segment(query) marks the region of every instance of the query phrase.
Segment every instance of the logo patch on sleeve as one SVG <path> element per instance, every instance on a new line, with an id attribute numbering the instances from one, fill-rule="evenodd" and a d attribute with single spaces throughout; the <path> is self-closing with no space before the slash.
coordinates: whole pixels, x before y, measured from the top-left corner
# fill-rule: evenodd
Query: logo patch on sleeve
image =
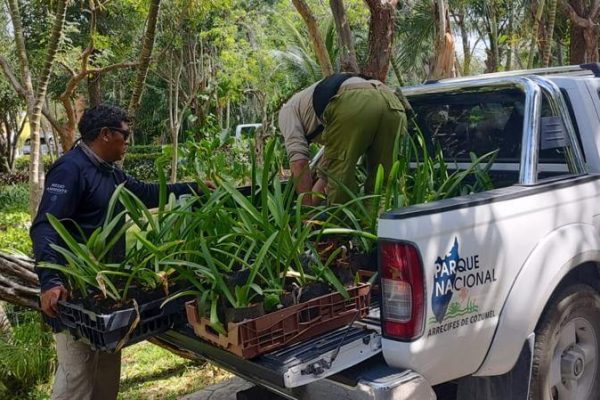
<path id="1" fill-rule="evenodd" d="M 68 191 L 65 186 L 65 185 L 57 183 L 52 183 L 51 185 L 47 187 L 46 191 L 50 193 L 56 194 L 60 194 L 60 195 L 68 193 Z"/>

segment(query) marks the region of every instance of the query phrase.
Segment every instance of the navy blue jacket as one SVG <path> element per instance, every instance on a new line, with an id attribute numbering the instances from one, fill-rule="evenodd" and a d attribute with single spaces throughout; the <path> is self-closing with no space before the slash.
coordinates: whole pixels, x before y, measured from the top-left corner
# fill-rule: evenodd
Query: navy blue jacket
<path id="1" fill-rule="evenodd" d="M 110 169 L 93 162 L 80 147 L 75 147 L 56 161 L 46 175 L 44 191 L 37 214 L 32 224 L 30 232 L 36 264 L 43 261 L 61 264 L 66 263 L 61 255 L 51 248 L 50 244 L 63 244 L 59 236 L 48 221 L 46 214 L 51 214 L 60 220 L 70 219 L 79 225 L 88 237 L 95 229 L 103 224 L 107 211 L 109 200 L 119 184 L 125 182 L 125 187 L 135 194 L 148 208 L 158 207 L 159 197 L 159 185 L 144 183 L 129 176 L 118 168 Z M 64 284 L 63 279 L 56 270 L 36 267 L 42 291 Z M 168 192 L 177 196 L 190 193 L 198 189 L 195 183 L 168 184 Z M 115 246 L 110 257 L 110 262 L 118 262 L 124 260 L 125 250 L 125 241 L 123 237 Z M 68 222 L 64 225 L 74 237 L 80 237 L 78 230 Z"/>

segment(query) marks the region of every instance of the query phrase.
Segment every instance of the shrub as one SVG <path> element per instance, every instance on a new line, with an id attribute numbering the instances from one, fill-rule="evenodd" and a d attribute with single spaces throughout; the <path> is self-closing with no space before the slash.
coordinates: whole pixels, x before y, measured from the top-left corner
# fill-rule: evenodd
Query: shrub
<path id="1" fill-rule="evenodd" d="M 24 155 L 15 159 L 14 167 L 15 171 L 20 172 L 28 172 L 29 168 L 30 156 L 28 155 Z M 48 155 L 44 155 L 42 158 L 44 169 L 47 172 L 50 167 L 53 163 L 52 158 Z"/>
<path id="2" fill-rule="evenodd" d="M 22 183 L 27 183 L 29 179 L 28 171 L 16 171 L 11 173 L 0 173 L 0 186 L 7 185 L 12 185 Z"/>
<path id="3" fill-rule="evenodd" d="M 17 251 L 28 255 L 32 255 L 32 247 L 28 232 L 31 218 L 28 211 L 29 189 L 26 184 L 18 184 L 20 185 L 0 186 L 0 250 Z"/>
<path id="4" fill-rule="evenodd" d="M 0 215 L 0 231 L 8 227 L 12 227 L 24 229 L 28 228 L 30 224 L 30 215 L 26 212 L 2 212 Z"/>
<path id="5" fill-rule="evenodd" d="M 155 160 L 163 154 L 161 153 L 136 153 L 127 155 L 124 160 L 123 167 L 124 171 L 135 178 L 144 181 L 157 181 L 158 177 L 155 165 Z"/>
<path id="6" fill-rule="evenodd" d="M 0 213 L 6 213 L 19 211 L 20 212 L 28 212 L 29 194 L 29 188 L 27 184 L 5 185 L 0 185 Z"/>
<path id="7" fill-rule="evenodd" d="M 162 147 L 157 145 L 137 145 L 135 146 L 130 146 L 127 151 L 127 155 L 129 156 L 133 154 L 152 154 L 161 153 L 162 151 Z"/>
<path id="8" fill-rule="evenodd" d="M 18 314 L 17 322 L 13 324 L 13 329 L 11 333 L 0 333 L 0 398 L 27 398 L 29 393 L 34 390 L 36 385 L 48 381 L 54 371 L 55 361 L 52 334 L 43 328 L 40 319 L 40 313 L 33 311 L 23 311 Z"/>
<path id="9" fill-rule="evenodd" d="M 0 251 L 6 251 L 11 253 L 18 252 L 31 257 L 32 255 L 32 247 L 31 240 L 28 233 L 28 230 L 21 227 L 10 227 L 10 226 L 5 229 L 0 228 Z"/>

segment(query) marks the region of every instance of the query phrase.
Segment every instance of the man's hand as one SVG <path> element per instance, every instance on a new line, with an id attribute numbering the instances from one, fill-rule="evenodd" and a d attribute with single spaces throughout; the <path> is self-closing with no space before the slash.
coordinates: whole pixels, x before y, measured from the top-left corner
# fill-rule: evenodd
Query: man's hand
<path id="1" fill-rule="evenodd" d="M 56 318 L 58 311 L 57 305 L 59 300 L 66 300 L 68 296 L 68 290 L 64 286 L 60 285 L 47 290 L 43 291 L 40 296 L 41 304 L 41 308 L 43 312 L 47 315 L 52 318 Z"/>

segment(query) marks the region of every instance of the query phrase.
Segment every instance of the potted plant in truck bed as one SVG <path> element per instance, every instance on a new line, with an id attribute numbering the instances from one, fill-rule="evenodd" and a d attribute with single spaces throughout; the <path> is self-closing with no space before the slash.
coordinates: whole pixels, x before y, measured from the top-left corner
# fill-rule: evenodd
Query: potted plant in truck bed
<path id="1" fill-rule="evenodd" d="M 193 278 L 197 300 L 187 305 L 188 320 L 200 337 L 244 357 L 251 357 L 295 341 L 344 325 L 366 312 L 369 293 L 368 287 L 362 287 L 359 294 L 352 282 L 351 288 L 346 288 L 329 268 L 338 253 L 324 261 L 315 255 L 316 250 L 312 243 L 318 241 L 320 236 L 327 234 L 327 229 L 336 225 L 326 220 L 317 220 L 319 215 L 335 215 L 334 210 L 342 206 L 303 207 L 292 185 L 279 182 L 274 142 L 267 144 L 264 165 L 260 169 L 253 163 L 253 184 L 250 194 L 245 194 L 227 182 L 217 178 L 217 188 L 198 211 L 197 240 L 188 241 L 189 251 L 190 259 L 178 267 L 180 275 Z M 248 315 L 246 319 L 238 311 L 257 306 L 266 313 L 262 316 Z M 311 299 L 310 286 L 316 283 L 327 289 Z M 203 265 L 210 270 L 211 276 L 205 276 L 202 271 Z M 233 276 L 243 276 L 241 280 L 227 278 Z M 290 294 L 292 301 L 282 300 Z"/>

